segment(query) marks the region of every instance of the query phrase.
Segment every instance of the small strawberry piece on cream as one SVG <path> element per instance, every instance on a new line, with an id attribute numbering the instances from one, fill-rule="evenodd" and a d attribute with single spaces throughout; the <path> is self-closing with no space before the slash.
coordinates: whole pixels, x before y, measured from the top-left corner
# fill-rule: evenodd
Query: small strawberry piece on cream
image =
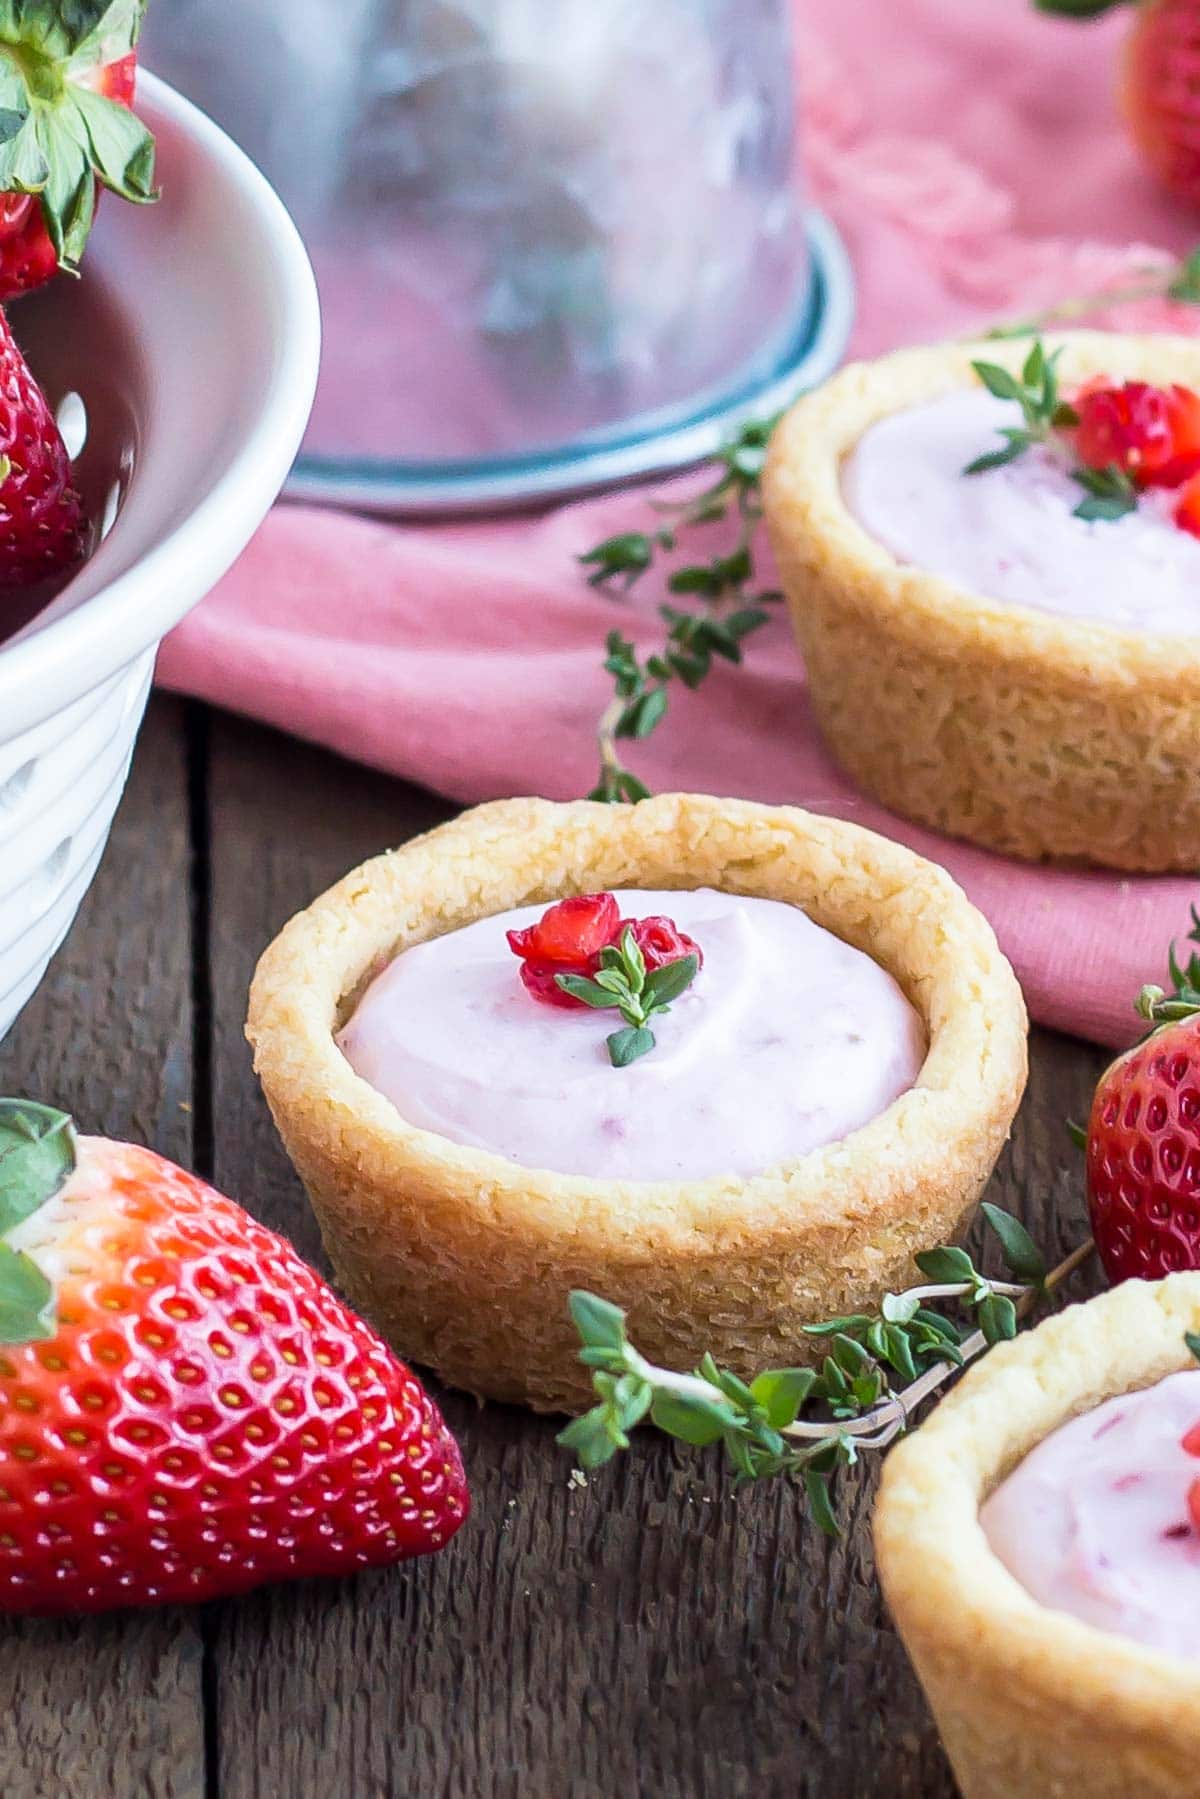
<path id="1" fill-rule="evenodd" d="M 542 1003 L 566 1009 L 582 1008 L 586 1002 L 562 988 L 557 977 L 565 973 L 592 978 L 600 969 L 602 952 L 620 943 L 627 930 L 631 933 L 649 973 L 694 954 L 701 967 L 704 959 L 699 946 L 677 928 L 673 920 L 660 915 L 639 919 L 622 919 L 615 897 L 610 892 L 569 898 L 552 905 L 533 926 L 505 933 L 509 946 L 521 960 L 520 977 L 528 993 Z"/>

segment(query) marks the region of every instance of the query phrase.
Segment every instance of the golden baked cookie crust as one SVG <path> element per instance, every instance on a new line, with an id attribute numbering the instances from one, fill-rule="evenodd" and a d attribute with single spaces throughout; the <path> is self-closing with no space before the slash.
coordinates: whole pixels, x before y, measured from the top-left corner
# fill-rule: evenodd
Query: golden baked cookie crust
<path id="1" fill-rule="evenodd" d="M 874 1521 L 877 1560 L 885 1596 L 928 1697 L 965 1799 L 1028 1799 L 1067 1794 L 1095 1799 L 1177 1799 L 1200 1789 L 1200 1667 L 1039 1605 L 993 1554 L 977 1517 L 983 1500 L 1025 1454 L 1060 1424 L 1116 1395 L 1152 1384 L 1193 1362 L 1183 1332 L 1200 1328 L 1200 1274 L 1186 1272 L 1157 1283 L 1132 1281 L 1044 1322 L 1035 1330 L 992 1351 L 887 1459 Z"/>
<path id="2" fill-rule="evenodd" d="M 774 433 L 764 484 L 768 526 L 806 665 L 815 716 L 832 753 L 861 788 L 898 813 L 939 830 L 1024 858 L 1081 861 L 1132 871 L 1190 870 L 1200 865 L 1200 639 L 1132 633 L 985 599 L 921 569 L 901 564 L 858 523 L 842 498 L 841 466 L 870 424 L 976 381 L 969 364 L 979 358 L 1018 368 L 1029 340 L 916 348 L 847 368 L 792 409 Z M 1200 345 L 1191 339 L 1076 332 L 1047 337 L 1047 349 L 1061 348 L 1064 386 L 1101 374 L 1200 386 Z"/>
<path id="3" fill-rule="evenodd" d="M 790 809 L 672 794 L 631 807 L 521 799 L 486 805 L 355 870 L 288 924 L 262 957 L 252 986 L 247 1031 L 264 1091 L 286 1147 L 308 1189 L 332 1261 L 348 1293 L 404 1354 L 472 1392 L 552 1410 L 572 1409 L 589 1395 L 565 1305 L 568 1289 L 583 1285 L 628 1308 L 634 1341 L 668 1365 L 690 1365 L 705 1347 L 740 1372 L 796 1357 L 801 1323 L 872 1302 L 911 1273 L 911 1254 L 964 1228 L 1004 1141 L 1024 1086 L 1026 1017 L 1018 986 L 986 923 L 944 871 L 862 828 Z M 916 1086 L 847 1139 L 751 1179 L 728 1176 L 696 1182 L 609 1182 L 532 1170 L 408 1125 L 390 1101 L 357 1076 L 333 1040 L 366 984 L 405 947 L 520 905 L 606 888 L 707 886 L 790 902 L 892 971 L 924 1019 L 930 1047 Z"/>

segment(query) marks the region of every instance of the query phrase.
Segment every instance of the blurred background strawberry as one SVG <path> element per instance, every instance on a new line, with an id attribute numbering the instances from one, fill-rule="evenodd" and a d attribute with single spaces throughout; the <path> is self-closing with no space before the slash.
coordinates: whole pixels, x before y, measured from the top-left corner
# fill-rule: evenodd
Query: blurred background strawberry
<path id="1" fill-rule="evenodd" d="M 1200 0 L 1033 0 L 1039 11 L 1083 20 L 1096 18 L 1116 7 L 1133 4 L 1135 14 L 1125 43 L 1119 76 L 1120 103 L 1132 137 L 1150 168 L 1171 194 L 1200 208 Z"/>

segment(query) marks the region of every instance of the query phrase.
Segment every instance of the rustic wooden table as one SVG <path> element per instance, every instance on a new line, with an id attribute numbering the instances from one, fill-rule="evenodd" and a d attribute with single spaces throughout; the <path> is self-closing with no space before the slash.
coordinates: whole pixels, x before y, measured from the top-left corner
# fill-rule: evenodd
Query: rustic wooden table
<path id="1" fill-rule="evenodd" d="M 492 1795 L 811 1796 L 815 1799 L 940 1798 L 955 1791 L 926 1710 L 874 1584 L 868 1524 L 874 1471 L 843 1487 L 847 1534 L 833 1546 L 807 1521 L 796 1492 L 784 1484 L 730 1494 L 714 1460 L 650 1438 L 581 1489 L 548 1421 L 445 1394 L 445 1411 L 462 1444 L 475 1504 L 470 1524 L 441 1557 L 344 1583 L 303 1583 L 200 1609 L 3 1625 L 0 1658 L 0 1794 L 17 1799 L 385 1799 Z M 141 1139 L 212 1178 L 320 1263 L 318 1232 L 256 1088 L 242 1031 L 247 986 L 257 955 L 284 920 L 354 862 L 447 816 L 444 802 L 243 722 L 159 696 L 152 703 L 108 854 L 71 937 L 0 1054 L 0 1091 L 42 1097 L 72 1109 L 83 1128 Z M 1082 1233 L 1081 1182 L 1061 1121 L 1083 1111 L 1102 1056 L 1079 1042 L 1036 1033 L 1030 1091 L 991 1189 L 1052 1250 L 1065 1251 Z"/>

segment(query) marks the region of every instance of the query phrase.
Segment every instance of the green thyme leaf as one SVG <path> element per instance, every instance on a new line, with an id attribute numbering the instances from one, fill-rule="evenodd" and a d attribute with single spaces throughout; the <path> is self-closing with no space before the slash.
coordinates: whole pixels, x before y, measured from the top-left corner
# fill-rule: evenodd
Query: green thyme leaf
<path id="1" fill-rule="evenodd" d="M 646 976 L 645 993 L 656 1011 L 663 1010 L 679 997 L 694 982 L 699 966 L 698 956 L 692 952 L 651 972 Z"/>
<path id="2" fill-rule="evenodd" d="M 622 1352 L 626 1345 L 625 1314 L 618 1306 L 585 1290 L 571 1290 L 568 1299 L 569 1312 L 584 1346 Z"/>
<path id="3" fill-rule="evenodd" d="M 883 1296 L 880 1306 L 881 1317 L 889 1323 L 907 1324 L 914 1318 L 920 1306 L 920 1302 L 916 1295 L 887 1293 Z"/>
<path id="4" fill-rule="evenodd" d="M 1018 404 L 1022 415 L 1022 426 L 1001 428 L 1000 435 L 1005 440 L 1004 447 L 980 456 L 966 466 L 964 474 L 973 475 L 1001 467 L 1014 460 L 1032 445 L 1048 441 L 1055 429 L 1069 417 L 1074 420 L 1073 410 L 1059 400 L 1057 368 L 1060 351 L 1047 356 L 1040 337 L 1035 337 L 1022 366 L 1019 378 L 1006 368 L 990 362 L 975 361 L 970 365 L 980 381 L 995 398 Z"/>
<path id="5" fill-rule="evenodd" d="M 1007 1266 L 1020 1282 L 1039 1287 L 1044 1280 L 1046 1271 L 1044 1259 L 1025 1227 L 1012 1215 L 986 1200 L 981 1207 L 984 1218 L 997 1238 Z"/>
<path id="6" fill-rule="evenodd" d="M 1000 365 L 974 360 L 971 365 L 974 372 L 986 388 L 994 397 L 1004 400 L 1014 401 L 1023 405 L 1024 401 L 1024 393 L 1020 381 L 1008 370 Z"/>
<path id="7" fill-rule="evenodd" d="M 806 1367 L 763 1371 L 750 1383 L 750 1392 L 755 1403 L 764 1409 L 769 1424 L 777 1431 L 793 1423 L 818 1380 L 814 1369 Z"/>
<path id="8" fill-rule="evenodd" d="M 963 474 L 969 476 L 979 474 L 1007 465 L 1018 458 L 1032 440 L 1023 434 L 1013 433 L 1006 447 L 980 455 L 964 467 Z"/>
<path id="9" fill-rule="evenodd" d="M 653 545 L 646 533 L 630 532 L 610 537 L 579 556 L 580 564 L 593 566 L 593 572 L 588 578 L 590 585 L 599 585 L 623 574 L 626 578 L 625 584 L 627 588 L 649 567 L 653 559 Z"/>
<path id="10" fill-rule="evenodd" d="M 1137 491 L 1129 475 L 1114 463 L 1102 470 L 1080 467 L 1072 471 L 1073 479 L 1084 488 L 1086 496 L 1074 510 L 1073 516 L 1085 521 L 1115 521 L 1137 508 Z"/>
<path id="11" fill-rule="evenodd" d="M 557 974 L 554 983 L 563 991 L 587 1006 L 598 1009 L 615 1007 L 620 1003 L 615 994 L 588 977 L 571 974 Z"/>
<path id="12" fill-rule="evenodd" d="M 838 1333 L 852 1334 L 869 1326 L 872 1321 L 868 1314 L 852 1314 L 801 1326 L 804 1334 L 818 1337 L 832 1335 Z"/>
<path id="13" fill-rule="evenodd" d="M 1036 388 L 1042 386 L 1046 378 L 1047 371 L 1045 354 L 1040 338 L 1035 340 L 1022 369 L 1021 379 L 1026 388 Z"/>
<path id="14" fill-rule="evenodd" d="M 970 1282 L 976 1278 L 976 1271 L 969 1255 L 958 1246 L 945 1246 L 915 1254 L 914 1260 L 918 1268 L 935 1284 Z"/>
<path id="15" fill-rule="evenodd" d="M 683 594 L 695 594 L 711 598 L 721 591 L 722 583 L 719 575 L 711 565 L 692 565 L 674 571 L 668 579 L 668 587 L 671 592 Z"/>
<path id="16" fill-rule="evenodd" d="M 652 1032 L 643 1026 L 628 1026 L 608 1036 L 606 1042 L 611 1063 L 615 1068 L 624 1068 L 648 1053 L 655 1047 L 655 1038 Z"/>
<path id="17" fill-rule="evenodd" d="M 556 1440 L 559 1445 L 572 1450 L 583 1467 L 590 1470 L 602 1466 L 627 1444 L 622 1444 L 611 1430 L 605 1408 L 598 1406 L 574 1420 L 560 1432 Z"/>
<path id="18" fill-rule="evenodd" d="M 980 1301 L 977 1312 L 979 1327 L 988 1343 L 992 1344 L 1015 1337 L 1017 1330 L 1017 1316 L 1014 1302 L 1006 1296 L 989 1293 Z"/>
<path id="19" fill-rule="evenodd" d="M 655 1393 L 650 1413 L 653 1422 L 670 1435 L 695 1447 L 707 1447 L 721 1440 L 730 1422 L 729 1410 L 714 1398 L 712 1402 L 668 1391 Z"/>
<path id="20" fill-rule="evenodd" d="M 1184 1339 L 1186 1346 L 1195 1359 L 1200 1363 L 1200 1333 L 1190 1332 L 1185 1332 Z"/>
<path id="21" fill-rule="evenodd" d="M 804 1483 L 810 1511 L 814 1521 L 823 1534 L 835 1540 L 841 1535 L 831 1503 L 828 1476 L 824 1476 L 810 1465 L 804 1472 Z"/>

